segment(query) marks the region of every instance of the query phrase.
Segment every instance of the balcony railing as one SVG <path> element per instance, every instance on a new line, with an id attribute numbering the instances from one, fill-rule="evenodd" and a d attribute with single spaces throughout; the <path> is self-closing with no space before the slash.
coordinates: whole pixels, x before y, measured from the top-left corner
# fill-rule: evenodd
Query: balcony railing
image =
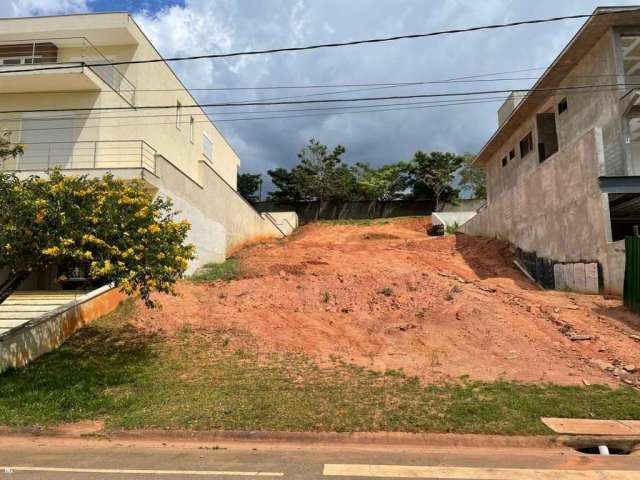
<path id="1" fill-rule="evenodd" d="M 0 162 L 0 170 L 7 171 L 34 172 L 46 171 L 56 167 L 66 170 L 86 170 L 101 169 L 106 170 L 129 169 L 136 169 L 140 168 L 155 173 L 155 162 L 156 150 L 142 140 L 122 141 L 90 141 L 39 143 L 28 143 L 22 144 L 25 153 L 15 158 L 8 158 Z"/>
<path id="2" fill-rule="evenodd" d="M 135 87 L 115 65 L 111 65 L 111 61 L 107 58 L 87 39 L 83 37 L 73 37 L 69 38 L 48 38 L 24 40 L 4 41 L 0 42 L 0 74 L 4 70 L 21 70 L 27 71 L 50 65 L 61 65 L 85 67 L 90 69 L 113 90 L 118 93 L 130 104 L 135 106 Z"/>

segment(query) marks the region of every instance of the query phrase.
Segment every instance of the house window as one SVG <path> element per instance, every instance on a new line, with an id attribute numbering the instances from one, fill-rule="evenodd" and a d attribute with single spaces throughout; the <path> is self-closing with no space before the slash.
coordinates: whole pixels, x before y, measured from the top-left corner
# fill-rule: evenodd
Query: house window
<path id="1" fill-rule="evenodd" d="M 204 157 L 211 162 L 212 162 L 213 158 L 213 143 L 209 136 L 205 133 L 203 133 L 203 142 L 202 146 L 203 152 Z"/>
<path id="2" fill-rule="evenodd" d="M 567 111 L 568 109 L 568 107 L 567 98 L 563 98 L 558 104 L 558 114 L 561 114 Z"/>
<path id="3" fill-rule="evenodd" d="M 502 167 L 506 167 L 508 162 L 506 155 L 502 160 Z"/>
<path id="4" fill-rule="evenodd" d="M 509 159 L 512 160 L 515 158 L 515 149 L 512 149 L 509 153 Z"/>
<path id="5" fill-rule="evenodd" d="M 0 58 L 0 65 L 22 65 L 38 63 L 42 63 L 42 55 L 36 56 L 28 56 L 12 57 L 8 57 Z"/>
<path id="6" fill-rule="evenodd" d="M 182 105 L 179 100 L 178 102 L 177 100 L 176 107 L 176 128 L 181 131 L 182 115 Z"/>
<path id="7" fill-rule="evenodd" d="M 529 153 L 533 150 L 533 146 L 532 135 L 530 131 L 520 142 L 520 158 L 523 158 Z"/>
<path id="8" fill-rule="evenodd" d="M 192 143 L 193 143 L 194 139 L 194 133 L 195 125 L 195 121 L 193 116 L 190 116 L 189 129 L 189 138 Z"/>

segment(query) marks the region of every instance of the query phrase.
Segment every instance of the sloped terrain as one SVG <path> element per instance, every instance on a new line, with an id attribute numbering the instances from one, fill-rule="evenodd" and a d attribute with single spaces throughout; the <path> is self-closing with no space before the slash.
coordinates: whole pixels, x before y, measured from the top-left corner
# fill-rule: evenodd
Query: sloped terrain
<path id="1" fill-rule="evenodd" d="M 413 218 L 359 225 L 316 224 L 305 226 L 290 238 L 247 248 L 236 255 L 241 268 L 237 279 L 200 284 L 184 281 L 179 284 L 180 297 L 160 296 L 162 308 L 152 312 L 139 305 L 131 321 L 140 328 L 172 335 L 188 329 L 222 335 L 233 347 L 257 349 L 259 353 L 280 352 L 301 352 L 321 363 L 337 359 L 379 371 L 400 370 L 428 382 L 467 376 L 476 380 L 491 381 L 499 379 L 568 385 L 625 383 L 640 386 L 640 318 L 623 310 L 620 299 L 541 290 L 514 268 L 508 245 L 497 241 L 465 236 L 429 237 L 424 234 L 430 218 Z"/>

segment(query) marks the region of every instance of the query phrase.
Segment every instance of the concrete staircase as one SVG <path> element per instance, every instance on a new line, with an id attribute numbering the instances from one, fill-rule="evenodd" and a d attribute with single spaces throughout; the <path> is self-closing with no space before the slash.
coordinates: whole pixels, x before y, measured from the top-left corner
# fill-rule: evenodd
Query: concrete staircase
<path id="1" fill-rule="evenodd" d="M 36 318 L 83 296 L 87 292 L 81 291 L 26 291 L 24 292 L 17 292 L 8 297 L 0 306 L 0 336 L 12 329 L 20 326 Z"/>

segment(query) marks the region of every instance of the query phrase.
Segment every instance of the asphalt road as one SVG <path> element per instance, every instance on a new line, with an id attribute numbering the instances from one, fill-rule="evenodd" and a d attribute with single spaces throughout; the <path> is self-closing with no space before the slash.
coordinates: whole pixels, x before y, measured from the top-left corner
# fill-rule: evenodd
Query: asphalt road
<path id="1" fill-rule="evenodd" d="M 391 446 L 293 444 L 277 443 L 213 443 L 149 440 L 124 441 L 101 439 L 73 439 L 42 437 L 9 437 L 0 437 L 0 480 L 58 480 L 155 479 L 184 480 L 210 478 L 230 479 L 322 479 L 403 478 L 481 480 L 640 480 L 640 452 L 631 455 L 606 457 L 580 454 L 568 448 L 486 448 Z"/>

